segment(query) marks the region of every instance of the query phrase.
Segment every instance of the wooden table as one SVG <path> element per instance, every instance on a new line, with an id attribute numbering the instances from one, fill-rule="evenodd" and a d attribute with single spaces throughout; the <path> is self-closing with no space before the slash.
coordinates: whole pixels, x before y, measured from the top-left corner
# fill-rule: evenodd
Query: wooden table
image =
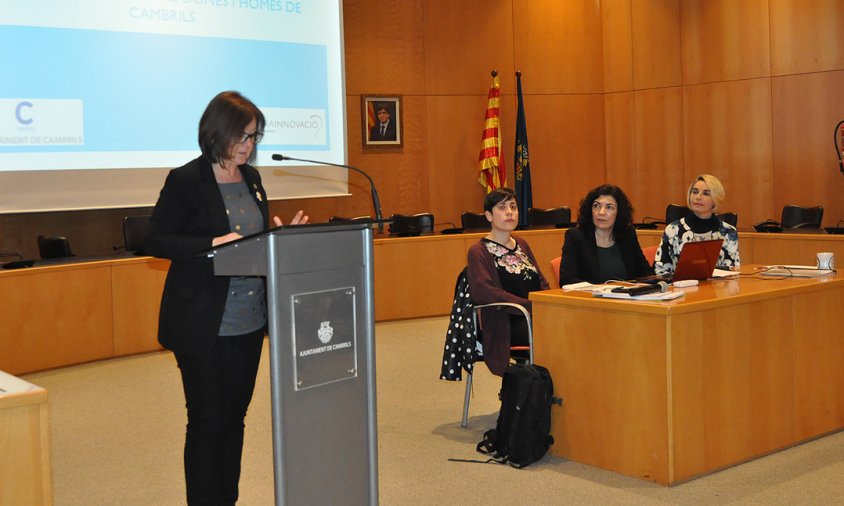
<path id="1" fill-rule="evenodd" d="M 0 505 L 52 505 L 52 496 L 47 390 L 0 371 Z"/>
<path id="2" fill-rule="evenodd" d="M 161 349 L 156 340 L 158 312 L 168 261 L 147 257 L 124 256 L 18 270 L 0 270 L 0 305 L 4 319 L 0 329 L 0 369 L 19 374 L 95 360 Z M 380 321 L 447 315 L 450 310 L 456 276 L 465 265 L 468 249 L 486 234 L 481 232 L 452 235 L 433 234 L 414 237 L 376 237 L 374 244 L 375 320 Z M 844 235 L 800 234 L 765 234 L 740 232 L 741 262 L 810 264 L 818 251 L 833 251 L 840 264 L 844 261 Z M 565 230 L 552 227 L 515 232 L 528 241 L 546 277 L 551 278 L 550 261 L 561 254 Z M 638 234 L 642 246 L 658 244 L 663 232 L 659 230 L 640 230 Z"/>
<path id="3" fill-rule="evenodd" d="M 844 275 L 815 278 L 774 279 L 755 277 L 705 282 L 687 290 L 686 297 L 668 302 L 635 302 L 593 298 L 589 294 L 552 290 L 532 293 L 536 362 L 549 368 L 557 395 L 564 397 L 564 406 L 552 410 L 553 453 L 586 464 L 668 485 L 769 453 L 844 427 L 844 371 L 844 328 L 841 324 L 841 312 L 844 307 Z M 743 266 L 743 273 L 751 272 L 754 266 Z"/>

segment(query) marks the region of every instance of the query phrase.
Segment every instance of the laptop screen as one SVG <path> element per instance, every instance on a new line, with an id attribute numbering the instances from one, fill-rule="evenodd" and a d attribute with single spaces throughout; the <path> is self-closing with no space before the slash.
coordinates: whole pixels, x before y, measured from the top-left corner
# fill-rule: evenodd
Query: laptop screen
<path id="1" fill-rule="evenodd" d="M 702 280 L 711 277 L 718 260 L 721 248 L 723 244 L 723 239 L 701 241 L 685 243 L 681 251 L 679 259 L 676 266 L 672 281 L 679 281 L 691 279 Z"/>

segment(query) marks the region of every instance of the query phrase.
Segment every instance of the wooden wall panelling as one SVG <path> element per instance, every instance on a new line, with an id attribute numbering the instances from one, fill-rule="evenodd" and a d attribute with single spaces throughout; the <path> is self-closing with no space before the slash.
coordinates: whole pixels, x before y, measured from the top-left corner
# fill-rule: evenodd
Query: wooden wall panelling
<path id="1" fill-rule="evenodd" d="M 639 89 L 680 85 L 681 79 L 679 12 L 679 0 L 632 0 L 631 12 L 632 16 L 633 72 L 634 88 Z"/>
<path id="2" fill-rule="evenodd" d="M 772 79 L 773 109 L 773 166 L 774 182 L 773 217 L 778 220 L 783 206 L 789 204 L 809 206 L 821 204 L 825 207 L 823 221 L 826 226 L 835 226 L 838 221 L 844 219 L 844 176 L 840 172 L 832 141 L 832 135 L 835 125 L 844 118 L 844 69 L 840 71 L 777 77 Z"/>
<path id="3" fill-rule="evenodd" d="M 770 21 L 771 71 L 773 75 L 779 75 L 844 69 L 844 3 L 839 0 L 812 0 L 806 1 L 784 0 L 768 0 Z"/>
<path id="4" fill-rule="evenodd" d="M 459 224 L 462 211 L 480 212 L 486 191 L 479 183 L 478 158 L 481 147 L 481 139 L 487 102 L 488 83 L 482 95 L 450 96 L 427 96 L 427 155 L 429 175 L 429 207 L 437 222 L 449 221 Z M 515 127 L 515 95 L 501 95 L 500 105 L 503 151 L 504 162 L 508 172 L 508 184 L 512 184 L 512 168 Z M 531 141 L 532 154 L 536 151 Z M 535 176 L 533 188 L 537 187 Z"/>
<path id="5" fill-rule="evenodd" d="M 404 146 L 400 149 L 385 149 L 375 152 L 363 151 L 361 145 L 361 114 L 360 97 L 356 97 L 356 104 L 348 104 L 350 152 L 349 163 L 367 172 L 376 184 L 385 217 L 392 213 L 416 213 L 429 211 L 427 160 L 427 120 L 426 101 L 423 96 L 409 95 L 403 97 L 403 114 L 402 125 Z M 374 215 L 368 181 L 361 174 L 349 173 L 351 198 L 338 201 L 338 214 L 345 216 Z M 468 118 L 456 118 L 460 121 L 468 121 Z"/>
<path id="6" fill-rule="evenodd" d="M 575 95 L 533 95 L 525 97 L 531 156 L 531 172 L 534 204 L 539 207 L 549 207 L 567 205 L 573 209 L 575 215 L 578 204 L 588 191 L 606 180 L 605 136 L 604 131 L 604 99 L 602 94 L 579 94 Z M 510 141 L 504 140 L 508 153 L 512 153 L 513 137 L 509 137 Z"/>
<path id="7" fill-rule="evenodd" d="M 424 35 L 422 21 L 422 0 L 343 0 L 343 22 L 345 49 L 346 91 L 349 95 L 387 93 L 420 94 L 424 92 L 425 61 L 424 56 Z M 360 108 L 359 101 L 352 104 Z"/>
<path id="8" fill-rule="evenodd" d="M 594 93 L 603 91 L 603 79 L 601 13 L 601 2 L 585 0 L 573 0 L 562 2 L 555 0 L 513 0 L 513 23 L 515 62 L 516 70 L 521 70 L 524 93 L 554 94 L 559 93 Z"/>
<path id="9" fill-rule="evenodd" d="M 515 94 L 513 46 L 514 33 L 511 1 L 466 0 L 458 2 L 450 0 L 426 0 L 423 5 L 424 28 L 425 74 L 426 93 L 430 95 L 486 93 L 490 85 L 490 70 L 499 71 L 502 93 Z"/>
<path id="10" fill-rule="evenodd" d="M 726 199 L 721 210 L 738 212 L 740 225 L 752 224 L 773 216 L 772 201 L 772 139 L 771 86 L 769 78 L 689 86 L 684 87 L 684 133 L 685 179 L 688 185 L 694 176 L 703 173 L 713 174 L 725 184 Z"/>
<path id="11" fill-rule="evenodd" d="M 641 205 L 643 204 L 637 183 L 639 179 L 636 170 L 636 138 L 634 104 L 634 94 L 630 92 L 604 94 L 605 151 L 606 161 L 606 179 L 608 183 L 616 184 L 624 190 L 631 199 L 636 210 L 636 220 L 641 218 Z M 573 220 L 577 210 L 573 208 Z"/>
<path id="12" fill-rule="evenodd" d="M 615 0 L 601 2 L 602 30 L 604 91 L 608 93 L 633 89 L 633 61 L 631 0 Z"/>
<path id="13" fill-rule="evenodd" d="M 688 184 L 684 176 L 683 141 L 683 93 L 681 87 L 672 87 L 638 91 L 634 92 L 635 127 L 635 185 L 630 189 L 636 211 L 635 219 L 641 222 L 645 216 L 664 220 L 666 206 L 670 203 L 679 203 L 685 205 L 685 190 Z"/>
<path id="14" fill-rule="evenodd" d="M 681 4 L 682 58 L 683 84 L 694 84 L 717 81 L 765 77 L 770 76 L 770 43 L 768 17 L 768 0 L 683 0 Z"/>

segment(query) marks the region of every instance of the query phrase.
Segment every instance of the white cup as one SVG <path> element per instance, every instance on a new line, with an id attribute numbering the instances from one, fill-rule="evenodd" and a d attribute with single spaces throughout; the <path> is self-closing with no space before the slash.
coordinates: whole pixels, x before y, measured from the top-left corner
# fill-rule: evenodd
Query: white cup
<path id="1" fill-rule="evenodd" d="M 831 252 L 818 252 L 817 255 L 817 265 L 818 269 L 822 269 L 829 270 L 834 269 L 834 254 Z"/>

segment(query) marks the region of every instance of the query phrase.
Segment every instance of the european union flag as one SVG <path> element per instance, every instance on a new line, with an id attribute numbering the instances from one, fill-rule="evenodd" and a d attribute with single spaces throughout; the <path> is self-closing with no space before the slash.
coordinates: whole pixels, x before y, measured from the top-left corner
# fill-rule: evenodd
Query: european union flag
<path id="1" fill-rule="evenodd" d="M 519 226 L 528 226 L 528 211 L 532 206 L 532 194 L 530 168 L 528 144 L 521 80 L 521 72 L 516 72 L 518 103 L 516 132 L 514 154 L 515 152 L 514 167 L 515 187 L 516 197 L 519 209 Z"/>

